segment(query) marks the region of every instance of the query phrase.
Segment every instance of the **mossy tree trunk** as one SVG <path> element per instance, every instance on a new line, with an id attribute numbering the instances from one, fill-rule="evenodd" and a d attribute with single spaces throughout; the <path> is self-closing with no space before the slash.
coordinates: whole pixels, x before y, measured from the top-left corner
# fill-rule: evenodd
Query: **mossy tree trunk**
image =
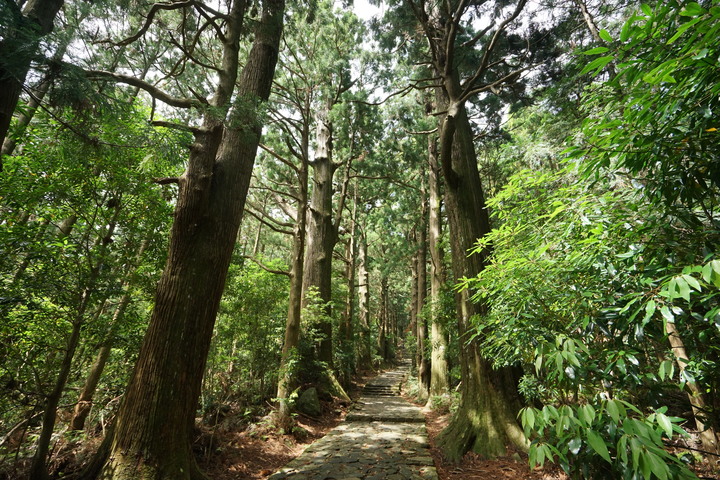
<path id="1" fill-rule="evenodd" d="M 424 182 L 421 191 L 422 198 L 421 219 L 418 226 L 417 239 L 417 291 L 416 306 L 417 316 L 416 320 L 417 324 L 416 330 L 417 334 L 417 358 L 418 384 L 419 390 L 418 397 L 419 401 L 426 401 L 429 396 L 431 367 L 429 355 L 427 354 L 428 330 L 427 319 L 424 310 L 427 297 L 427 218 L 428 208 L 426 196 L 426 188 Z"/>
<path id="2" fill-rule="evenodd" d="M 368 262 L 367 253 L 368 248 L 366 234 L 362 230 L 358 239 L 358 313 L 359 327 L 358 350 L 358 363 L 365 366 L 370 365 L 372 360 L 372 355 L 370 329 L 370 279 L 367 262 Z"/>

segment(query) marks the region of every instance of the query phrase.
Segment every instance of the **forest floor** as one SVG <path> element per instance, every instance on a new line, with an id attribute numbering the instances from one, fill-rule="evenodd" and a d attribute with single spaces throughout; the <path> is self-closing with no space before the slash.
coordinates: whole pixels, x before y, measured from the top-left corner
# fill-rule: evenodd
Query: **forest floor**
<path id="1" fill-rule="evenodd" d="M 218 447 L 212 454 L 201 456 L 201 468 L 214 480 L 256 480 L 265 479 L 298 455 L 312 443 L 332 430 L 342 422 L 349 409 L 349 405 L 326 401 L 323 405 L 324 413 L 321 418 L 315 419 L 300 416 L 296 418 L 298 426 L 308 433 L 304 437 L 282 434 L 267 422 L 260 422 L 241 432 L 231 431 L 220 434 L 216 440 Z M 434 441 L 450 420 L 450 412 L 424 409 L 430 446 L 430 453 L 435 463 L 439 480 L 489 480 L 568 480 L 567 476 L 556 465 L 547 464 L 542 468 L 531 469 L 524 454 L 515 454 L 491 460 L 484 459 L 473 453 L 466 454 L 458 464 L 446 461 Z M 358 379 L 349 393 L 353 401 L 357 400 L 366 381 L 375 374 L 369 374 Z M 696 472 L 701 479 L 720 479 L 720 475 L 710 467 L 699 466 Z"/>
<path id="2" fill-rule="evenodd" d="M 194 448 L 201 468 L 212 480 L 259 480 L 267 478 L 305 450 L 311 443 L 327 434 L 342 422 L 350 409 L 350 404 L 336 402 L 323 402 L 323 416 L 317 419 L 301 416 L 296 417 L 298 428 L 293 435 L 283 433 L 273 426 L 267 417 L 248 426 L 235 424 L 230 417 L 214 426 L 204 425 L 199 428 Z M 439 480 L 567 480 L 567 476 L 555 465 L 547 464 L 541 469 L 529 469 L 526 455 L 516 454 L 491 460 L 487 460 L 471 453 L 465 455 L 459 463 L 447 462 L 435 443 L 435 439 L 451 419 L 448 411 L 424 409 L 431 454 L 435 463 Z M 68 473 L 82 466 L 98 446 L 101 436 L 90 438 L 59 447 L 60 452 L 55 456 L 51 470 L 61 469 Z M 359 398 L 363 387 L 367 381 L 379 372 L 372 372 L 357 378 L 348 395 L 355 401 Z M 696 473 L 702 479 L 720 479 L 718 468 L 706 464 L 697 466 Z M 0 478 L 17 478 L 14 474 L 7 477 L 0 468 Z"/>
<path id="3" fill-rule="evenodd" d="M 220 447 L 208 455 L 201 455 L 201 468 L 214 480 L 257 480 L 264 479 L 285 465 L 311 444 L 335 428 L 345 417 L 349 409 L 347 405 L 325 402 L 323 406 L 324 414 L 321 418 L 296 417 L 297 425 L 309 433 L 301 441 L 292 435 L 281 434 L 267 422 L 260 422 L 241 432 L 223 432 L 213 441 Z M 426 423 L 431 447 L 430 452 L 434 460 L 440 480 L 470 480 L 474 479 L 515 480 L 563 480 L 568 479 L 560 470 L 551 465 L 542 469 L 530 470 L 527 459 L 509 456 L 486 461 L 473 454 L 466 454 L 460 463 L 449 463 L 444 460 L 441 452 L 436 448 L 434 439 L 449 421 L 450 414 L 425 409 Z M 353 400 L 357 399 L 366 381 L 373 375 L 358 378 L 349 394 Z M 201 440 L 211 434 L 207 430 L 201 438 L 200 444 L 207 445 L 209 439 Z"/>

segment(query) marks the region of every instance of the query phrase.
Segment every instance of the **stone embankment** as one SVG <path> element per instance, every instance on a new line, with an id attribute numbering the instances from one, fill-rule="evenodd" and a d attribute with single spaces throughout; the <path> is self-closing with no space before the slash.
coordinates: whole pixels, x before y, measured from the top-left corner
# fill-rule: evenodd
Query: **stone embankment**
<path id="1" fill-rule="evenodd" d="M 278 472 L 270 476 L 268 480 L 436 480 L 438 476 L 431 457 L 423 415 L 420 408 L 411 404 L 399 396 L 402 384 L 406 380 L 410 365 L 404 364 L 396 369 L 379 375 L 368 383 L 355 407 L 338 427 L 313 444 Z"/>

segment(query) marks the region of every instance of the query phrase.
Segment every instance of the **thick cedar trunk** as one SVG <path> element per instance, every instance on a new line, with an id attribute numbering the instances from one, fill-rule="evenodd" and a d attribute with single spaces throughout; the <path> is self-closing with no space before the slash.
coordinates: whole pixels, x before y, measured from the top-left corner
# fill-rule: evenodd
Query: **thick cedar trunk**
<path id="1" fill-rule="evenodd" d="M 353 210 L 353 217 L 351 220 L 351 226 L 346 245 L 345 255 L 346 259 L 345 278 L 348 291 L 346 297 L 344 310 L 341 324 L 342 332 L 340 340 L 340 347 L 343 354 L 344 362 L 342 373 L 342 384 L 346 388 L 350 385 L 351 379 L 351 375 L 356 371 L 355 337 L 354 324 L 355 310 L 356 258 L 357 244 L 355 236 L 356 227 L 357 203 L 357 198 L 355 198 Z"/>
<path id="2" fill-rule="evenodd" d="M 176 480 L 205 478 L 197 468 L 190 446 L 191 434 L 216 315 L 242 214 L 262 127 L 258 115 L 259 103 L 268 98 L 278 54 L 284 7 L 284 0 L 265 0 L 262 17 L 255 32 L 255 40 L 238 83 L 237 101 L 231 110 L 227 128 L 209 112 L 205 119 L 203 132 L 199 132 L 191 148 L 188 168 L 181 178 L 167 262 L 157 289 L 155 306 L 131 380 L 115 420 L 112 433 L 97 457 L 103 464 L 99 477 L 108 480 Z M 213 103 L 217 108 L 228 106 L 236 81 L 240 28 L 246 3 L 234 3 L 229 14 L 223 53 L 223 67 Z"/>
<path id="3" fill-rule="evenodd" d="M 358 363 L 365 366 L 370 365 L 372 358 L 370 327 L 370 299 L 369 276 L 367 261 L 367 251 L 368 249 L 366 235 L 362 232 L 358 240 L 358 304 L 359 318 Z"/>
<path id="4" fill-rule="evenodd" d="M 428 246 L 431 261 L 430 266 L 430 333 L 431 351 L 430 396 L 448 394 L 448 366 L 446 354 L 448 342 L 447 333 L 440 317 L 440 309 L 442 290 L 445 279 L 444 276 L 443 253 L 440 246 L 441 228 L 440 168 L 437 155 L 437 140 L 431 135 L 428 141 L 429 167 L 428 183 L 429 195 L 429 213 Z"/>
<path id="5" fill-rule="evenodd" d="M 484 314 L 485 306 L 470 300 L 470 292 L 464 290 L 456 295 L 460 349 L 462 392 L 460 405 L 447 428 L 441 434 L 438 443 L 449 459 L 458 460 L 468 449 L 489 457 L 505 454 L 506 444 L 512 444 L 520 448 L 526 448 L 526 441 L 516 419 L 520 406 L 511 369 L 493 370 L 489 361 L 479 354 L 477 339 L 469 340 L 473 330 L 471 322 L 473 316 Z M 490 231 L 489 219 L 477 166 L 472 131 L 463 104 L 452 103 L 442 98 L 448 106 L 448 112 L 442 123 L 440 141 L 440 154 L 446 186 L 446 208 L 449 220 L 453 273 L 455 279 L 475 277 L 485 267 L 485 254 L 466 255 L 478 240 Z M 445 90 L 452 99 L 458 88 L 457 80 L 454 75 L 445 79 Z"/>
<path id="6" fill-rule="evenodd" d="M 305 296 L 311 287 L 316 287 L 320 301 L 327 304 L 325 312 L 329 320 L 332 313 L 329 304 L 331 300 L 332 256 L 337 234 L 332 215 L 333 178 L 336 167 L 332 161 L 332 133 L 331 126 L 323 119 L 319 119 L 317 130 L 317 149 L 315 159 L 312 164 L 313 170 L 313 189 L 310 202 L 306 246 L 305 267 L 303 281 L 303 291 Z M 322 336 L 318 349 L 318 360 L 326 363 L 331 370 L 333 366 L 332 331 L 332 323 L 328 320 L 322 320 L 319 325 L 319 331 Z"/>
<path id="7" fill-rule="evenodd" d="M 63 4 L 63 0 L 28 0 L 21 13 L 15 1 L 7 1 L 9 9 L 13 10 L 14 24 L 8 36 L 0 41 L 0 58 L 13 59 L 13 65 L 0 61 L 0 145 L 3 144 L 8 133 L 13 113 L 17 105 L 32 59 L 38 48 L 41 38 L 51 32 L 55 18 Z M 0 170 L 2 170 L 2 158 L 0 154 Z M 18 57 L 19 52 L 26 52 L 23 56 Z"/>
<path id="8" fill-rule="evenodd" d="M 423 185 L 422 192 L 422 200 L 423 204 L 421 212 L 422 218 L 419 227 L 417 238 L 418 243 L 417 264 L 417 330 L 418 366 L 418 380 L 419 392 L 418 396 L 419 400 L 424 401 L 428 399 L 430 384 L 430 375 L 431 371 L 430 360 L 427 354 L 427 348 L 428 333 L 427 322 L 423 310 L 427 296 L 427 205 L 425 197 L 425 189 Z"/>
<path id="9" fill-rule="evenodd" d="M 421 349 L 418 334 L 418 260 L 418 255 L 416 251 L 411 260 L 411 287 L 410 312 L 410 321 L 409 328 L 411 333 L 415 338 L 415 354 L 412 359 L 412 368 L 417 371 L 418 366 L 420 362 Z M 408 238 L 410 244 L 417 243 L 416 232 L 414 230 Z"/>
<path id="10" fill-rule="evenodd" d="M 388 336 L 390 328 L 390 322 L 388 282 L 388 278 L 384 275 L 381 277 L 380 288 L 380 308 L 378 314 L 378 325 L 379 331 L 377 343 L 379 357 L 380 356 L 386 363 L 392 360 L 391 355 L 391 350 Z"/>

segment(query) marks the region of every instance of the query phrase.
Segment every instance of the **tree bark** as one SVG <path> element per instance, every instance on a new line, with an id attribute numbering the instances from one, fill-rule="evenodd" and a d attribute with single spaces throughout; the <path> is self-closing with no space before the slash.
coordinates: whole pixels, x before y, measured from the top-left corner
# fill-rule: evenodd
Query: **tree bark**
<path id="1" fill-rule="evenodd" d="M 447 333 L 440 317 L 441 313 L 442 291 L 445 280 L 443 254 L 440 244 L 442 223 L 441 213 L 440 170 L 437 154 L 437 142 L 435 137 L 429 135 L 428 142 L 429 173 L 428 178 L 429 202 L 429 210 L 428 249 L 430 253 L 430 333 L 431 351 L 430 396 L 434 396 L 447 394 L 449 385 L 448 374 L 448 364 L 446 356 L 448 341 Z"/>
<path id="2" fill-rule="evenodd" d="M 410 331 L 415 338 L 415 353 L 412 359 L 412 369 L 417 371 L 420 360 L 421 351 L 418 332 L 418 254 L 416 250 L 411 259 L 411 276 L 410 315 L 410 322 L 409 327 Z M 417 244 L 416 232 L 414 228 L 408 239 L 409 243 L 416 248 Z"/>
<path id="3" fill-rule="evenodd" d="M 477 240 L 490 231 L 489 219 L 477 166 L 473 134 L 465 106 L 466 102 L 481 91 L 490 92 L 522 73 L 522 67 L 511 74 L 493 72 L 494 65 L 503 63 L 495 58 L 500 40 L 508 27 L 521 14 L 527 0 L 518 0 L 513 9 L 503 20 L 489 26 L 486 35 L 472 39 L 471 43 L 482 57 L 472 65 L 476 71 L 463 72 L 462 79 L 457 67 L 461 57 L 457 34 L 463 30 L 461 22 L 472 6 L 470 2 L 427 3 L 407 0 L 406 4 L 411 8 L 420 25 L 428 43 L 430 61 L 439 85 L 436 89 L 436 107 L 443 113 L 439 139 L 439 155 L 446 187 L 445 198 L 449 223 L 453 276 L 455 280 L 475 277 L 484 268 L 486 254 L 466 255 Z M 456 295 L 457 318 L 460 352 L 462 390 L 460 404 L 450 423 L 437 440 L 448 459 L 457 460 L 469 449 L 488 457 L 504 454 L 506 443 L 525 449 L 528 445 L 516 418 L 520 403 L 511 369 L 493 370 L 489 361 L 480 355 L 477 338 L 472 337 L 472 317 L 484 313 L 485 305 L 471 302 L 469 293 L 466 289 Z"/>
<path id="4" fill-rule="evenodd" d="M 332 127 L 325 118 L 319 118 L 317 128 L 317 147 L 315 159 L 312 163 L 313 173 L 313 189 L 310 202 L 306 246 L 305 266 L 303 282 L 303 290 L 305 297 L 303 303 L 305 307 L 307 300 L 307 293 L 311 287 L 315 287 L 320 300 L 327 305 L 324 312 L 327 318 L 322 320 L 319 325 L 319 331 L 322 336 L 318 349 L 318 360 L 323 361 L 331 370 L 333 366 L 333 332 L 331 319 L 332 311 L 330 304 L 332 297 L 331 285 L 333 248 L 337 240 L 337 231 L 333 223 L 332 211 L 333 179 L 336 167 L 332 160 Z M 321 116 L 326 116 L 328 112 Z"/>
<path id="5" fill-rule="evenodd" d="M 427 296 L 427 207 L 425 186 L 423 185 L 421 189 L 422 200 L 421 217 L 417 237 L 418 248 L 417 257 L 417 331 L 418 365 L 418 385 L 419 389 L 418 398 L 422 402 L 427 401 L 429 395 L 431 366 L 429 358 L 426 351 L 428 336 L 427 320 L 423 311 Z"/>
<path id="6" fill-rule="evenodd" d="M 488 457 L 506 454 L 506 443 L 523 449 L 527 449 L 525 437 L 517 422 L 516 415 L 520 408 L 512 371 L 507 368 L 493 370 L 489 361 L 480 355 L 477 339 L 470 339 L 473 332 L 472 317 L 485 314 L 485 305 L 470 301 L 470 292 L 464 290 L 456 294 L 457 321 L 460 346 L 461 379 L 462 385 L 460 405 L 447 428 L 440 435 L 437 442 L 450 460 L 457 461 L 469 450 Z M 475 277 L 485 267 L 486 254 L 466 255 L 477 240 L 490 231 L 489 219 L 477 166 L 472 133 L 464 106 L 455 104 L 449 106 L 441 131 L 441 158 L 445 175 L 446 193 L 446 208 L 449 219 L 453 274 L 455 279 Z"/>
<path id="7" fill-rule="evenodd" d="M 63 5 L 63 0 L 28 0 L 21 13 L 17 4 L 11 0 L 6 3 L 13 10 L 14 24 L 10 34 L 0 41 L 0 59 L 13 59 L 12 66 L 6 62 L 0 62 L 0 145 L 4 144 L 11 122 L 17 104 L 34 55 L 38 49 L 41 38 L 52 31 L 55 18 L 58 12 Z M 2 155 L 0 155 L 0 172 L 2 169 Z M 29 52 L 24 55 L 18 52 Z"/>
<path id="8" fill-rule="evenodd" d="M 133 374 L 115 420 L 112 433 L 101 448 L 97 460 L 88 470 L 87 475 L 93 477 L 97 466 L 101 465 L 99 477 L 105 480 L 192 480 L 204 478 L 192 455 L 190 439 L 214 324 L 245 202 L 262 127 L 259 115 L 260 103 L 268 99 L 277 59 L 283 23 L 284 0 L 265 0 L 262 17 L 255 30 L 255 39 L 237 86 L 237 100 L 229 111 L 227 125 L 211 111 L 205 114 L 202 130 L 196 133 L 186 172 L 180 177 L 179 192 L 171 234 L 168 259 L 157 289 L 155 306 Z M 212 106 L 223 109 L 230 103 L 237 78 L 239 41 L 246 3 L 241 1 L 233 4 L 227 18 L 227 29 L 224 40 L 223 63 Z"/>
<path id="9" fill-rule="evenodd" d="M 358 300 L 359 320 L 358 361 L 360 365 L 370 365 L 372 361 L 372 354 L 370 328 L 370 291 L 367 252 L 368 248 L 367 239 L 363 231 L 358 238 Z"/>
<path id="10" fill-rule="evenodd" d="M 356 253 L 357 249 L 356 232 L 357 210 L 357 189 L 353 206 L 350 230 L 348 236 L 345 252 L 346 261 L 345 276 L 347 291 L 344 310 L 341 323 L 342 333 L 340 340 L 340 348 L 343 355 L 344 361 L 342 372 L 342 383 L 346 389 L 351 384 L 351 375 L 356 371 L 356 353 L 354 321 L 355 317 L 356 277 Z"/>
<path id="11" fill-rule="evenodd" d="M 694 381 L 687 381 L 686 385 L 688 392 L 688 398 L 690 402 L 703 449 L 711 453 L 720 454 L 720 445 L 717 434 L 711 422 L 708 425 L 703 419 L 707 417 L 708 409 L 708 403 L 702 391 Z M 683 341 L 677 330 L 675 323 L 669 321 L 665 321 L 665 329 L 674 356 L 681 375 L 689 362 L 689 358 Z"/>
<path id="12" fill-rule="evenodd" d="M 390 345 L 390 341 L 387 336 L 390 332 L 390 322 L 388 280 L 386 275 L 382 274 L 380 285 L 380 306 L 378 314 L 378 325 L 379 331 L 377 343 L 378 353 L 385 363 L 391 362 L 392 358 Z"/>

